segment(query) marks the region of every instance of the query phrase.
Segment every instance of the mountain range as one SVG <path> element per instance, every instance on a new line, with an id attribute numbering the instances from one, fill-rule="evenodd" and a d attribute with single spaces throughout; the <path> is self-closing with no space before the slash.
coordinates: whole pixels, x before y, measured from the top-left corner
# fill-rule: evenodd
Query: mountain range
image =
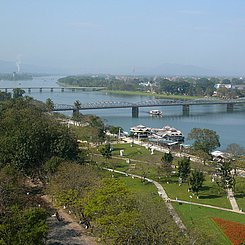
<path id="1" fill-rule="evenodd" d="M 139 67 L 135 70 L 135 74 L 140 75 L 155 75 L 178 76 L 227 76 L 231 75 L 236 76 L 241 76 L 242 74 L 237 73 L 221 72 L 193 65 L 174 64 L 166 63 L 156 67 Z M 69 69 L 64 70 L 64 69 L 45 66 L 41 66 L 28 64 L 20 64 L 20 72 L 27 73 L 36 73 L 59 74 L 74 74 L 74 72 L 69 71 Z M 0 60 L 0 73 L 10 73 L 19 71 L 15 62 L 7 61 Z M 104 73 L 101 70 L 100 73 Z"/>

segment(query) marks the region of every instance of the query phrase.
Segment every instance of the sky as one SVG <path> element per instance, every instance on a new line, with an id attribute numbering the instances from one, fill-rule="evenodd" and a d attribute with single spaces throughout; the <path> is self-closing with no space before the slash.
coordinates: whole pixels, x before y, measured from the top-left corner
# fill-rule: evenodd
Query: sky
<path id="1" fill-rule="evenodd" d="M 21 63 L 53 67 L 72 73 L 99 73 L 126 74 L 162 66 L 164 64 L 171 64 L 192 65 L 225 73 L 238 73 L 245 74 L 245 0 L 133 0 L 42 0 L 38 1 L 30 0 L 0 0 L 0 28 L 1 32 L 0 45 L 0 60 L 11 61 L 20 61 Z"/>

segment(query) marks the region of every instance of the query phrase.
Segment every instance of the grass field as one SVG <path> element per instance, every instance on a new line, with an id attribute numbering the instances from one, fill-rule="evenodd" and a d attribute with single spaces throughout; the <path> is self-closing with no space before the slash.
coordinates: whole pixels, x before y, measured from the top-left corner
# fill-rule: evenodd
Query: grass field
<path id="1" fill-rule="evenodd" d="M 211 178 L 207 175 L 206 175 L 202 190 L 199 193 L 199 200 L 188 191 L 189 186 L 186 182 L 179 187 L 177 175 L 173 175 L 170 179 L 166 179 L 164 176 L 158 179 L 159 173 L 158 171 L 163 153 L 159 152 L 155 152 L 152 156 L 150 151 L 144 147 L 136 145 L 132 147 L 128 144 L 114 144 L 113 158 L 114 156 L 115 158 L 109 160 L 109 163 L 115 167 L 115 169 L 141 175 L 146 174 L 147 177 L 154 179 L 161 183 L 166 191 L 170 198 L 175 199 L 176 197 L 180 200 L 184 200 L 188 201 L 201 203 L 230 209 L 231 207 L 230 203 L 225 192 L 219 189 L 216 183 L 211 182 Z M 201 231 L 207 239 L 211 239 L 209 244 L 216 245 L 228 245 L 232 243 L 229 240 L 211 218 L 216 217 L 245 224 L 245 215 L 208 208 L 185 204 L 172 203 L 174 207 L 179 214 L 186 226 L 191 230 Z M 128 177 L 121 177 L 116 175 L 125 181 L 126 185 L 136 193 L 146 193 L 149 198 L 157 195 L 157 191 L 154 185 L 140 182 L 142 181 Z M 245 210 L 245 179 L 236 177 L 236 197 L 239 207 Z M 121 160 L 120 155 L 120 149 L 124 149 L 125 156 Z M 127 158 L 131 159 L 131 164 L 125 162 Z M 135 165 L 133 169 L 129 168 L 132 164 Z M 103 160 L 101 156 L 96 156 L 100 158 L 99 161 Z"/>
<path id="2" fill-rule="evenodd" d="M 192 205 L 184 204 L 181 205 L 176 203 L 172 205 L 178 213 L 186 226 L 191 230 L 197 228 L 203 232 L 207 237 L 207 239 L 211 238 L 212 240 L 215 239 L 213 243 L 209 244 L 220 245 L 229 245 L 232 243 L 226 237 L 217 225 L 212 221 L 211 217 L 216 217 L 221 218 L 225 220 L 233 221 L 245 224 L 245 215 L 236 214 L 236 213 L 229 212 L 202 207 Z"/>

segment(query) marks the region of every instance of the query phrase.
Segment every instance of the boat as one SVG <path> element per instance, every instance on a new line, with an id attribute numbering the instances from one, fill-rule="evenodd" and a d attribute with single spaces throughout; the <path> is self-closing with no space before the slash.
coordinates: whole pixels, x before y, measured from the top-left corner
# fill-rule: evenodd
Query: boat
<path id="1" fill-rule="evenodd" d="M 153 116 L 162 116 L 163 113 L 159 110 L 152 110 L 148 112 Z"/>

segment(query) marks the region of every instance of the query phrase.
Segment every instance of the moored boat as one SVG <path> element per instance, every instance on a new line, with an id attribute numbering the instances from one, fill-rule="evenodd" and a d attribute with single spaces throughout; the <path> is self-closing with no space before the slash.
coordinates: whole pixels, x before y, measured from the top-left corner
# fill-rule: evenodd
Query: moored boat
<path id="1" fill-rule="evenodd" d="M 163 115 L 162 111 L 158 110 L 152 110 L 148 112 L 153 116 L 162 116 Z"/>

